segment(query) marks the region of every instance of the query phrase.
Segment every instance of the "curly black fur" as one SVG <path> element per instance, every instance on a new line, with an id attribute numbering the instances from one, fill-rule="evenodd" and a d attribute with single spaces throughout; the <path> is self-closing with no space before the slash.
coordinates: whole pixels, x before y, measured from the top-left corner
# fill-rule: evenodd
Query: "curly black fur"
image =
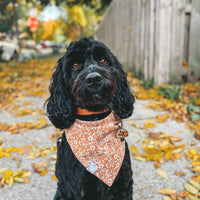
<path id="1" fill-rule="evenodd" d="M 61 58 L 59 59 L 57 68 L 53 75 L 49 90 L 51 95 L 47 101 L 47 112 L 49 118 L 56 128 L 62 129 L 70 127 L 74 122 L 76 115 L 76 107 L 78 105 L 89 110 L 101 110 L 107 107 L 112 107 L 115 113 L 122 119 L 127 118 L 132 114 L 133 108 L 134 98 L 129 89 L 127 82 L 126 75 L 122 69 L 121 64 L 105 45 L 97 41 L 86 39 L 85 39 L 71 43 L 67 50 L 66 54 Z M 103 84 L 98 88 L 91 88 L 86 86 L 85 79 L 88 73 L 97 71 L 103 78 Z M 106 59 L 108 63 L 105 66 L 100 63 L 101 59 Z M 79 68 L 75 69 L 71 66 L 76 63 L 79 64 Z M 92 101 L 96 102 L 98 104 L 92 105 Z"/>
<path id="2" fill-rule="evenodd" d="M 87 171 L 74 155 L 65 137 L 65 134 L 63 134 L 61 143 L 58 144 L 58 153 L 56 167 L 56 175 L 58 179 L 58 185 L 57 196 L 56 200 L 132 200 L 132 183 L 133 185 L 131 165 L 128 147 L 126 142 L 125 156 L 120 171 L 111 187 L 108 186 L 95 176 Z"/>
<path id="3" fill-rule="evenodd" d="M 109 108 L 115 112 L 121 119 L 127 118 L 132 114 L 133 110 L 134 97 L 131 93 L 127 83 L 126 75 L 117 59 L 103 43 L 94 40 L 86 39 L 81 40 L 70 44 L 65 55 L 59 59 L 57 67 L 53 74 L 51 83 L 49 88 L 50 96 L 47 102 L 47 113 L 49 118 L 56 128 L 62 129 L 69 128 L 74 122 L 77 115 L 76 110 L 77 106 L 93 111 L 100 111 Z M 56 167 L 56 175 L 58 179 L 58 187 L 57 200 L 128 200 L 132 200 L 132 174 L 129 153 L 126 143 L 126 151 L 123 163 L 119 173 L 115 181 L 111 187 L 109 187 L 100 180 L 86 170 L 78 161 L 71 150 L 63 133 L 62 141 L 58 146 L 58 155 Z"/>

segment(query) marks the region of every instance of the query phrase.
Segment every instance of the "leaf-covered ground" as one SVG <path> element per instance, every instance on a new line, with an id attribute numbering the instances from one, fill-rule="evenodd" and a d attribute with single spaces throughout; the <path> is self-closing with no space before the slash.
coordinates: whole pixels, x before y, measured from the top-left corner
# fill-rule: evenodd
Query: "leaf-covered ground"
<path id="1" fill-rule="evenodd" d="M 164 84 L 159 86 L 154 85 L 150 82 L 141 82 L 136 78 L 132 78 L 130 73 L 127 73 L 131 88 L 137 99 L 135 105 L 135 111 L 131 118 L 127 119 L 124 123 L 129 133 L 128 142 L 132 159 L 134 186 L 134 200 L 141 200 L 145 199 L 158 200 L 163 199 L 165 200 L 200 199 L 200 147 L 199 143 L 200 135 L 200 83 L 191 84 L 187 83 L 180 85 L 169 86 Z M 45 115 L 44 103 L 48 96 L 48 89 L 50 78 L 56 64 L 56 59 L 53 58 L 49 59 L 35 59 L 27 61 L 23 63 L 12 62 L 6 63 L 0 63 L 0 175 L 0 188 L 1 194 L 0 199 L 5 200 L 18 199 L 22 200 L 26 199 L 30 200 L 35 199 L 52 199 L 56 189 L 56 178 L 54 174 L 56 157 L 56 139 L 61 133 L 52 126 Z"/>

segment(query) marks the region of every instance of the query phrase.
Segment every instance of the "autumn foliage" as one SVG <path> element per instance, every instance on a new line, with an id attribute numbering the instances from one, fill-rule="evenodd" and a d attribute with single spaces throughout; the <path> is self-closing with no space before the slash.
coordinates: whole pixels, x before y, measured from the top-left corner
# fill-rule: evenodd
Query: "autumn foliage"
<path id="1" fill-rule="evenodd" d="M 186 144 L 182 141 L 183 135 L 178 136 L 173 134 L 153 131 L 158 125 L 166 122 L 170 119 L 185 123 L 185 128 L 190 130 L 197 142 L 200 138 L 200 83 L 184 83 L 181 85 L 171 86 L 163 84 L 159 86 L 154 84 L 149 88 L 145 88 L 142 81 L 137 78 L 133 78 L 129 72 L 128 77 L 131 89 L 137 99 L 148 100 L 145 106 L 150 109 L 164 112 L 164 114 L 160 114 L 156 116 L 145 119 L 143 125 L 139 124 L 133 120 L 128 124 L 137 129 L 141 135 L 145 135 L 145 139 L 136 142 L 141 145 L 142 152 L 139 151 L 135 143 L 130 146 L 134 159 L 140 162 L 153 162 L 157 175 L 168 180 L 168 174 L 160 167 L 166 162 L 171 161 L 175 163 L 175 161 L 182 158 L 186 159 L 191 166 L 190 169 L 194 176 L 183 186 L 183 191 L 177 191 L 172 188 L 162 188 L 154 192 L 165 195 L 164 200 L 183 199 L 187 198 L 194 199 L 199 199 L 200 181 L 200 148 L 186 148 Z M 46 118 L 44 109 L 38 108 L 30 98 L 35 97 L 40 97 L 44 103 L 48 96 L 48 88 L 52 73 L 56 64 L 56 59 L 32 59 L 22 63 L 12 62 L 0 64 L 0 113 L 4 113 L 17 119 L 23 116 L 32 116 L 34 119 L 30 121 L 7 123 L 0 123 L 0 131 L 12 134 L 18 134 L 27 133 L 31 130 L 40 130 L 51 125 Z M 0 138 L 0 159 L 5 158 L 16 160 L 19 170 L 15 171 L 7 168 L 0 169 L 0 188 L 6 184 L 11 187 L 14 183 L 28 183 L 31 179 L 31 173 L 24 169 L 20 169 L 21 163 L 21 156 L 26 156 L 26 159 L 33 159 L 32 166 L 33 172 L 43 176 L 47 175 L 49 171 L 54 171 L 55 169 L 50 167 L 49 162 L 56 163 L 56 150 L 55 141 L 61 134 L 58 130 L 53 134 L 49 135 L 53 142 L 51 147 L 42 145 L 39 148 L 34 142 L 18 147 L 12 146 L 6 147 L 4 138 Z M 184 172 L 179 171 L 175 171 L 175 176 L 184 176 Z M 57 181 L 56 175 L 51 175 L 52 180 Z M 36 161 L 37 158 L 44 158 L 44 160 L 39 162 Z M 46 159 L 47 155 L 51 155 L 51 159 Z M 34 140 L 38 141 L 41 139 L 37 138 Z"/>
<path id="2" fill-rule="evenodd" d="M 185 144 L 181 142 L 184 136 L 180 136 L 158 132 L 151 131 L 151 129 L 156 127 L 158 123 L 164 123 L 169 119 L 173 119 L 179 122 L 186 122 L 185 128 L 190 130 L 196 140 L 200 140 L 200 107 L 199 103 L 200 97 L 200 83 L 198 82 L 194 84 L 189 83 L 185 83 L 181 85 L 173 85 L 169 86 L 165 84 L 159 85 L 152 85 L 149 89 L 142 86 L 143 82 L 130 76 L 129 79 L 131 85 L 134 93 L 138 99 L 150 101 L 148 102 L 145 107 L 159 111 L 165 112 L 165 114 L 159 115 L 156 116 L 144 121 L 144 127 L 133 122 L 130 122 L 131 125 L 140 130 L 139 134 L 146 134 L 146 139 L 142 143 L 142 147 L 143 153 L 138 153 L 137 147 L 133 144 L 131 148 L 132 151 L 136 160 L 143 162 L 153 161 L 155 169 L 158 175 L 164 179 L 168 179 L 167 173 L 160 169 L 161 165 L 169 161 L 175 161 L 184 157 L 192 166 L 190 169 L 194 175 L 184 186 L 184 190 L 180 192 L 167 188 L 163 188 L 154 192 L 156 192 L 165 195 L 163 199 L 166 200 L 172 200 L 177 199 L 182 200 L 187 198 L 197 200 L 200 196 L 200 146 L 198 149 L 192 148 L 187 149 Z M 180 171 L 175 171 L 175 176 L 184 176 L 184 173 Z M 181 134 L 182 130 L 178 133 Z M 139 144 L 142 141 L 138 141 Z"/>
<path id="3" fill-rule="evenodd" d="M 27 97 L 39 97 L 43 98 L 43 104 L 48 94 L 48 88 L 49 82 L 53 69 L 56 64 L 56 59 L 40 60 L 41 59 L 33 60 L 35 59 L 20 63 L 15 62 L 5 63 L 1 63 L 0 68 L 0 114 L 2 111 L 6 111 L 8 117 L 12 115 L 17 118 L 18 117 L 30 115 L 37 118 L 31 121 L 18 122 L 14 122 L 10 124 L 0 122 L 0 130 L 12 134 L 19 134 L 30 131 L 32 129 L 41 129 L 50 125 L 49 124 L 45 116 L 45 111 L 41 109 L 37 108 L 31 108 L 34 106 L 34 102 L 27 100 Z M 5 147 L 4 138 L 0 138 L 0 159 L 6 157 L 15 160 L 17 163 L 17 165 L 20 169 L 21 163 L 20 155 L 27 155 L 27 159 L 35 159 L 39 157 L 44 157 L 48 154 L 52 152 L 56 153 L 56 146 L 48 147 L 42 146 L 37 149 L 34 143 L 33 143 L 20 147 L 16 147 L 12 146 L 8 147 L 9 148 Z M 5 168 L 0 170 L 0 187 L 3 187 L 5 183 L 11 187 L 15 182 L 24 183 L 28 183 L 30 180 L 29 176 L 32 174 L 25 169 L 19 170 L 15 172 L 9 169 Z M 43 164 L 37 164 L 33 163 L 33 168 L 37 173 L 40 168 L 40 175 L 44 175 L 48 171 L 46 167 L 42 168 Z M 55 176 L 51 178 L 55 180 Z"/>

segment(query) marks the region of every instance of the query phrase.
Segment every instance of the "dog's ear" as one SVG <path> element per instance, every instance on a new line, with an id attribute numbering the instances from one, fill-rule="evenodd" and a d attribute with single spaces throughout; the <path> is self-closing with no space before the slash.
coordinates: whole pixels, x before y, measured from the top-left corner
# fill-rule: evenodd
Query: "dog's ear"
<path id="1" fill-rule="evenodd" d="M 59 59 L 57 67 L 52 77 L 50 87 L 49 86 L 50 95 L 49 99 L 46 101 L 47 109 L 47 114 L 50 120 L 56 128 L 62 129 L 70 127 L 73 122 L 74 122 L 75 118 L 75 113 L 71 98 L 71 90 L 69 85 L 64 79 L 63 70 L 62 70 L 64 66 L 64 57 L 63 57 Z"/>
<path id="2" fill-rule="evenodd" d="M 125 73 L 122 69 L 121 66 L 118 72 L 117 81 L 117 89 L 115 95 L 113 99 L 113 108 L 115 113 L 122 119 L 128 118 L 128 117 L 132 115 L 133 109 L 133 105 L 135 101 L 135 99 L 131 92 L 127 82 L 126 74 Z"/>
<path id="3" fill-rule="evenodd" d="M 71 43 L 67 46 L 67 50 L 75 43 L 73 42 L 69 42 Z"/>

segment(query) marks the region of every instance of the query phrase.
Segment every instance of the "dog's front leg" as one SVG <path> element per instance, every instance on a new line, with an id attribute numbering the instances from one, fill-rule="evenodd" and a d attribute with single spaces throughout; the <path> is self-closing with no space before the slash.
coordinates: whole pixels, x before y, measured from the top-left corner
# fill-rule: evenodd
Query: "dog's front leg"
<path id="1" fill-rule="evenodd" d="M 128 145 L 126 142 L 126 148 L 124 161 L 123 161 L 122 165 L 119 176 L 120 174 L 119 182 L 121 182 L 122 180 L 121 187 L 121 196 L 120 200 L 132 200 L 133 190 L 133 184 L 132 171 L 131 164 L 130 155 L 128 147 Z"/>
<path id="2" fill-rule="evenodd" d="M 125 157 L 118 175 L 115 181 L 111 187 L 108 195 L 107 200 L 132 200 L 133 189 L 132 185 L 133 185 L 132 173 L 130 157 L 127 142 L 126 144 Z"/>
<path id="3" fill-rule="evenodd" d="M 82 200 L 83 183 L 84 178 L 85 174 L 84 168 L 78 161 L 71 150 L 67 141 L 65 137 L 65 134 L 63 134 L 62 139 L 61 137 L 58 141 L 57 148 L 58 146 L 57 152 L 56 173 L 57 179 L 58 177 L 57 191 L 57 195 L 56 200 Z"/>
<path id="4" fill-rule="evenodd" d="M 64 186 L 63 184 L 60 188 L 59 184 L 60 185 L 58 182 L 58 188 L 55 200 L 82 200 L 82 194 L 78 191 L 81 191 L 81 189 L 76 188 L 72 188 L 68 185 L 66 185 L 66 182 Z"/>

